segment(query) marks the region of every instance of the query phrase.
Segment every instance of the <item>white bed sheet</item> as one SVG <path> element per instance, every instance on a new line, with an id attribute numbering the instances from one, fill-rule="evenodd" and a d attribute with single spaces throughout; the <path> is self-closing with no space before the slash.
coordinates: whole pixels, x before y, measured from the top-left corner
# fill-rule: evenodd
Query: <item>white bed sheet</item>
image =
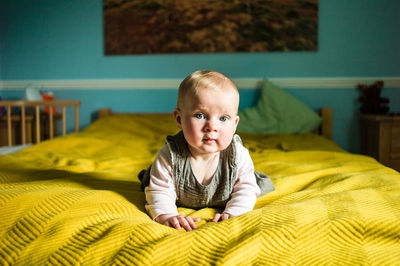
<path id="1" fill-rule="evenodd" d="M 17 145 L 9 147 L 8 146 L 0 147 L 0 154 L 2 155 L 14 153 L 29 147 L 33 145 L 34 144 L 26 144 L 24 145 Z"/>

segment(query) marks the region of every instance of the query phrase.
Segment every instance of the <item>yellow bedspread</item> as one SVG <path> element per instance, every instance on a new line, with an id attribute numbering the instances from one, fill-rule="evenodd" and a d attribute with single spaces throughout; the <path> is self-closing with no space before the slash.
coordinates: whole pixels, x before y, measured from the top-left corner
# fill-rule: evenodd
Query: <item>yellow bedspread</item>
<path id="1" fill-rule="evenodd" d="M 217 210 L 207 208 L 199 210 L 179 209 L 184 214 L 202 218 L 198 229 L 190 232 L 179 231 L 153 222 L 144 210 L 145 199 L 136 174 L 151 163 L 157 151 L 164 144 L 164 136 L 178 131 L 170 117 L 159 115 L 137 115 L 102 118 L 82 132 L 46 141 L 15 154 L 0 157 L 0 265 L 84 264 L 185 265 L 247 265 L 251 264 L 318 265 L 395 265 L 400 263 L 400 173 L 381 165 L 371 158 L 345 152 L 332 142 L 311 134 L 299 135 L 261 135 L 241 134 L 242 138 L 252 155 L 256 169 L 269 175 L 277 190 L 258 199 L 254 211 L 219 223 L 208 222 Z"/>

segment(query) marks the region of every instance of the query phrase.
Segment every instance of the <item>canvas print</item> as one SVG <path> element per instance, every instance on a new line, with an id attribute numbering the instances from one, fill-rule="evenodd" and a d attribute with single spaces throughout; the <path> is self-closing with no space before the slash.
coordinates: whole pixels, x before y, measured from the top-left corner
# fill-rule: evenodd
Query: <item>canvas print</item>
<path id="1" fill-rule="evenodd" d="M 106 55 L 186 53 L 261 52 L 286 51 L 316 51 L 318 46 L 318 0 L 198 0 L 103 0 L 104 30 L 104 47 Z"/>

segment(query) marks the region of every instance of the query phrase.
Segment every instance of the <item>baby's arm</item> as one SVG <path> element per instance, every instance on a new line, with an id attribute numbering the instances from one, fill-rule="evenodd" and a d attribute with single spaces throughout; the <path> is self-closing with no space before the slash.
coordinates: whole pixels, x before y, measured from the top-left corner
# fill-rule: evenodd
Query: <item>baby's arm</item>
<path id="1" fill-rule="evenodd" d="M 228 214 L 229 218 L 233 216 L 238 216 L 253 210 L 257 197 L 260 193 L 260 190 L 257 184 L 256 179 L 254 172 L 254 166 L 248 150 L 241 145 L 237 145 L 238 167 L 238 177 L 234 186 L 231 198 L 228 202 L 224 211 L 221 215 Z M 224 218 L 227 216 L 219 218 L 220 219 Z"/>
<path id="2" fill-rule="evenodd" d="M 179 215 L 175 202 L 176 200 L 176 196 L 172 174 L 172 164 L 168 148 L 166 144 L 158 153 L 154 162 L 153 162 L 150 174 L 150 182 L 149 186 L 145 188 L 146 199 L 147 203 L 145 207 L 148 212 L 155 221 L 162 224 L 175 228 L 179 230 L 182 226 L 188 231 L 196 228 L 195 222 L 199 221 L 200 219 L 182 215 Z"/>
<path id="3" fill-rule="evenodd" d="M 173 214 L 178 215 L 176 204 L 175 206 L 176 195 L 172 178 L 172 168 L 171 161 L 170 157 L 168 153 L 168 147 L 164 146 L 158 153 L 152 165 L 150 173 L 150 181 L 149 185 L 145 189 L 146 199 L 147 203 L 145 207 L 148 212 L 153 219 L 162 214 Z"/>

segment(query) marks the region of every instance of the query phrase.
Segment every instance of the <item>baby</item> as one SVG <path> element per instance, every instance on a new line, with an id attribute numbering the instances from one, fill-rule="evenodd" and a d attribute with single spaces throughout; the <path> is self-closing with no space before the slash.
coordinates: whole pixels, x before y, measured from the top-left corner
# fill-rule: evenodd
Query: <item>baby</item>
<path id="1" fill-rule="evenodd" d="M 178 214 L 177 206 L 197 209 L 207 207 L 224 209 L 222 213 L 215 214 L 212 222 L 218 222 L 243 214 L 252 210 L 258 197 L 275 189 L 267 175 L 254 171 L 254 166 L 248 151 L 242 144 L 239 136 L 235 134 L 239 119 L 238 115 L 239 93 L 234 83 L 221 73 L 209 70 L 195 71 L 183 80 L 179 88 L 177 106 L 173 113 L 177 125 L 181 130 L 176 136 L 167 136 L 165 145 L 158 153 L 155 160 L 148 170 L 140 172 L 139 177 L 145 190 L 147 204 L 146 209 L 151 216 L 156 222 L 178 229 L 184 228 L 188 231 L 196 228 L 196 222 L 201 219 Z"/>

